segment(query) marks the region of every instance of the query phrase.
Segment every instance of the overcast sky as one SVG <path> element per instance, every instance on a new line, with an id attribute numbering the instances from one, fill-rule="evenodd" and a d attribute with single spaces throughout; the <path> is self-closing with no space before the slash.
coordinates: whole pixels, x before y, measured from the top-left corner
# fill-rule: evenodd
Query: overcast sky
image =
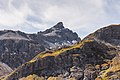
<path id="1" fill-rule="evenodd" d="M 120 22 L 120 0 L 0 0 L 0 28 L 1 30 L 4 29 L 21 30 L 27 32 L 35 32 L 39 31 L 44 30 L 51 27 L 57 23 L 62 21 L 64 24 L 64 26 L 78 33 L 81 38 L 82 36 L 82 38 L 92 32 L 100 28 L 110 24 L 119 24 Z"/>

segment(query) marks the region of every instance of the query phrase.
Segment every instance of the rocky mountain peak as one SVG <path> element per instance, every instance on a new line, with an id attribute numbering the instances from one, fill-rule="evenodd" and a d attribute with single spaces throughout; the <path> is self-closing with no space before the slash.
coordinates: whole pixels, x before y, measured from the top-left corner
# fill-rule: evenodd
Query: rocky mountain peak
<path id="1" fill-rule="evenodd" d="M 62 22 L 58 22 L 57 24 L 50 28 L 45 30 L 45 31 L 42 32 L 42 31 L 38 33 L 45 34 L 50 33 L 58 31 L 60 32 L 61 31 L 64 29 L 66 29 L 63 25 L 63 23 Z"/>
<path id="2" fill-rule="evenodd" d="M 39 53 L 43 51 L 52 49 L 56 49 L 60 48 L 64 46 L 68 46 L 73 44 L 79 41 L 80 41 L 80 39 L 77 34 L 68 29 L 67 29 L 63 27 L 63 23 L 61 22 L 58 23 L 58 24 L 53 27 L 42 32 L 43 31 L 36 33 L 38 34 L 29 34 L 19 31 L 6 30 L 0 31 L 0 53 L 1 51 L 0 57 L 0 61 L 5 63 L 13 69 L 19 66 L 27 61 L 28 61 L 38 54 Z"/>
<path id="3" fill-rule="evenodd" d="M 61 44 L 61 43 L 64 44 L 65 43 L 66 44 L 66 43 L 69 44 L 69 43 L 74 43 L 74 42 L 77 42 L 81 40 L 76 33 L 69 29 L 64 27 L 62 22 L 58 22 L 57 24 L 49 29 L 46 30 L 42 32 L 39 32 L 38 34 L 42 35 L 48 39 L 48 41 L 50 41 L 50 42 L 54 42 L 55 44 Z M 52 40 L 51 40 L 52 37 Z M 53 41 L 53 40 L 55 40 Z M 49 38 L 49 39 L 48 38 Z"/>
<path id="4" fill-rule="evenodd" d="M 59 22 L 52 28 L 59 29 L 63 29 L 64 28 L 63 23 L 64 22 Z"/>

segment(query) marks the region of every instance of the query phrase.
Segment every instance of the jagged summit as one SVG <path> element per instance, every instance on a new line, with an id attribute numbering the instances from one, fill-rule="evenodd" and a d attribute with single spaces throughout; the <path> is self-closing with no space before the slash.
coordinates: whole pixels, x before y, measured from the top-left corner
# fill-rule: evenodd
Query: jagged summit
<path id="1" fill-rule="evenodd" d="M 71 43 L 75 41 L 76 43 L 76 41 L 80 41 L 82 39 L 78 38 L 76 37 L 78 37 L 77 33 L 76 33 L 69 29 L 64 27 L 62 22 L 60 22 L 55 25 L 56 26 L 51 27 L 51 28 L 37 34 L 40 34 L 46 37 L 53 37 L 56 42 L 58 42 L 58 40 L 61 44 L 61 41 L 65 41 L 63 42 L 68 41 L 66 42 Z M 49 40 L 51 41 L 50 38 Z M 56 38 L 56 39 L 55 40 L 55 38 Z"/>
<path id="2" fill-rule="evenodd" d="M 57 29 L 61 29 L 64 28 L 63 23 L 64 22 L 58 22 L 53 28 Z"/>
<path id="3" fill-rule="evenodd" d="M 56 32 L 56 31 L 59 32 L 65 29 L 66 29 L 63 25 L 63 23 L 62 22 L 58 22 L 57 24 L 49 29 L 46 30 L 40 33 L 44 33 L 44 34 Z"/>

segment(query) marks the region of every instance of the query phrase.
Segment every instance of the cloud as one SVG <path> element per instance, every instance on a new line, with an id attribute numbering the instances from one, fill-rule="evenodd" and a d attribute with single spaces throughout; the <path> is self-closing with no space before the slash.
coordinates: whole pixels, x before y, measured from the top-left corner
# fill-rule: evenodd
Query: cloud
<path id="1" fill-rule="evenodd" d="M 77 32 L 79 35 L 79 36 L 83 37 L 89 33 L 94 31 L 99 28 L 106 25 L 114 23 L 119 23 L 120 15 L 120 1 L 118 0 L 114 1 L 116 0 L 78 0 L 46 0 L 48 1 L 42 0 L 0 0 L 0 21 L 1 29 L 11 29 L 20 30 L 28 32 L 33 32 L 41 30 L 45 30 L 45 29 L 50 27 L 54 25 L 58 22 L 60 21 L 64 22 L 65 27 L 72 29 L 72 30 Z M 7 27 L 2 27 L 5 26 Z"/>
<path id="2" fill-rule="evenodd" d="M 4 9 L 0 9 L 0 24 L 8 26 L 13 26 L 21 24 L 25 22 L 26 20 L 26 18 L 27 16 L 32 14 L 32 12 L 28 6 L 27 7 L 27 3 L 26 5 L 25 3 L 18 8 L 16 8 L 12 5 L 12 1 L 14 0 L 8 0 L 8 3 L 6 2 L 8 4 L 3 4 L 6 5 L 7 5 L 7 9 L 6 10 L 6 6 L 2 8 Z"/>

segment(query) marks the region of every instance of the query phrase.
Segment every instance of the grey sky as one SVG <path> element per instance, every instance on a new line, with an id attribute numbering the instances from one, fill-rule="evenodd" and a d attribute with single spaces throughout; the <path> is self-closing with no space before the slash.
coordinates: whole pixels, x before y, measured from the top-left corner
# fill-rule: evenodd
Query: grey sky
<path id="1" fill-rule="evenodd" d="M 42 30 L 44 30 L 56 24 L 56 23 L 61 21 L 64 22 L 64 26 L 71 29 L 79 34 L 80 37 L 83 37 L 92 32 L 100 28 L 101 27 L 111 24 L 119 24 L 120 22 L 120 0 L 0 0 L 0 29 L 6 29 L 21 30 L 27 32 L 36 32 Z"/>

